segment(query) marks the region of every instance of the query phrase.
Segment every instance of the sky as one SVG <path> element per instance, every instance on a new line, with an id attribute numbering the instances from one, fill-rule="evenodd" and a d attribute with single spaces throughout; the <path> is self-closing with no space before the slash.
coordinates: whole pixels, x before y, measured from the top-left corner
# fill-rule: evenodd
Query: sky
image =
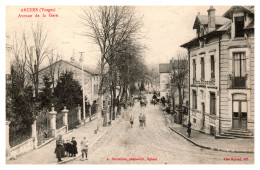
<path id="1" fill-rule="evenodd" d="M 37 12 L 24 12 L 20 11 L 25 7 L 19 6 L 6 7 L 6 35 L 10 37 L 7 39 L 7 43 L 12 44 L 12 38 L 15 32 L 18 38 L 24 29 L 28 34 L 31 30 L 31 25 L 39 21 L 45 24 L 48 31 L 48 44 L 56 49 L 61 54 L 63 59 L 69 60 L 74 53 L 76 60 L 79 60 L 80 52 L 84 52 L 85 65 L 96 65 L 100 56 L 100 52 L 98 46 L 93 43 L 91 39 L 80 35 L 83 30 L 79 17 L 81 13 L 81 7 L 75 6 L 30 6 L 30 7 L 39 9 Z M 143 38 L 140 40 L 143 45 L 147 47 L 144 52 L 144 56 L 146 64 L 151 64 L 168 63 L 171 58 L 174 57 L 177 51 L 181 50 L 185 51 L 185 49 L 181 49 L 179 46 L 195 37 L 195 32 L 192 28 L 196 17 L 199 11 L 201 15 L 207 15 L 208 6 L 137 6 L 135 9 L 138 15 L 143 17 L 143 26 L 140 33 Z M 213 6 L 216 10 L 216 16 L 220 16 L 231 7 L 229 6 Z M 45 11 L 40 13 L 40 8 L 49 9 L 55 9 L 55 11 L 49 12 Z M 34 16 L 30 18 L 18 17 L 20 15 L 31 15 Z M 49 17 L 50 12 L 52 14 L 58 14 L 58 17 Z M 36 13 L 41 17 L 35 18 Z M 42 13 L 46 15 L 46 18 L 42 17 Z M 44 64 L 47 64 L 47 59 Z"/>

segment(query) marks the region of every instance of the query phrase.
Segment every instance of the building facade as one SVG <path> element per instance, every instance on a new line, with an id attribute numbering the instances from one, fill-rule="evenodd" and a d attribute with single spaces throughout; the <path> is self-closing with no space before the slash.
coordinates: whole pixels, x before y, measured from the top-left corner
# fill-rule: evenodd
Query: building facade
<path id="1" fill-rule="evenodd" d="M 55 70 L 54 71 L 54 86 L 58 85 L 57 84 L 57 81 L 61 73 L 68 71 L 74 72 L 73 73 L 73 78 L 78 81 L 81 86 L 82 86 L 82 69 L 81 65 L 74 60 L 70 61 L 60 60 L 51 65 L 44 68 L 39 71 L 39 89 L 43 88 L 44 86 L 43 77 L 46 75 L 50 75 L 51 69 Z M 86 99 L 92 103 L 93 101 L 98 99 L 98 92 L 100 81 L 100 77 L 97 71 L 89 71 L 91 70 L 84 67 L 83 69 L 84 77 L 84 92 Z"/>
<path id="2" fill-rule="evenodd" d="M 171 91 L 170 86 L 170 64 L 168 63 L 162 63 L 160 64 L 159 65 L 160 82 L 160 86 L 159 91 L 160 89 L 160 94 L 161 98 L 163 95 L 164 97 L 169 96 Z"/>
<path id="3" fill-rule="evenodd" d="M 218 135 L 228 130 L 254 131 L 254 7 L 233 6 L 222 16 L 215 16 L 215 9 L 211 6 L 208 11 L 208 15 L 202 15 L 198 14 L 195 19 L 193 29 L 196 29 L 197 37 L 182 45 L 189 53 L 189 78 L 190 118 L 193 129 L 199 130 L 209 134 Z"/>

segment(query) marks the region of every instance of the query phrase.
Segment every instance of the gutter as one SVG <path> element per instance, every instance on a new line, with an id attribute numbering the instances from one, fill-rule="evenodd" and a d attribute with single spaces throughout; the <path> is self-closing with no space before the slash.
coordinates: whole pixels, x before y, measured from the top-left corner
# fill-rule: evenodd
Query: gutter
<path id="1" fill-rule="evenodd" d="M 221 104 L 221 34 L 219 37 L 219 135 L 221 131 L 221 108 L 220 110 L 221 106 L 220 108 Z"/>
<path id="2" fill-rule="evenodd" d="M 189 106 L 188 110 L 189 120 L 190 123 L 190 50 L 188 47 L 188 57 L 189 71 L 189 104 L 188 102 Z"/>

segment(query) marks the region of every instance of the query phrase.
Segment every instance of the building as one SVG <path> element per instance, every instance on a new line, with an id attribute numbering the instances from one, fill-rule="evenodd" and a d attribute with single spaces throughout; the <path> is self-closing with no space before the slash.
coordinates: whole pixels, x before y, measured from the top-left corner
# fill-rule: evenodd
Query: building
<path id="1" fill-rule="evenodd" d="M 190 41 L 180 46 L 187 49 L 189 54 L 189 87 L 190 109 L 190 120 L 192 124 L 192 128 L 210 134 L 218 135 L 228 130 L 245 131 L 254 132 L 254 7 L 234 6 L 229 9 L 223 16 L 215 16 L 215 9 L 211 6 L 208 11 L 208 15 L 197 15 L 192 29 L 196 29 L 196 37 Z"/>
<path id="2" fill-rule="evenodd" d="M 161 63 L 160 65 L 159 63 L 159 68 L 160 80 L 160 84 L 159 88 L 160 90 L 160 94 L 161 98 L 163 96 L 165 97 L 169 95 L 170 93 L 170 71 L 171 71 L 170 67 L 170 63 Z"/>
<path id="3" fill-rule="evenodd" d="M 50 75 L 51 70 L 53 69 L 54 71 L 54 86 L 58 85 L 57 84 L 57 81 L 61 73 L 67 71 L 72 71 L 73 73 L 74 79 L 76 79 L 80 84 L 82 87 L 82 69 L 81 64 L 73 59 L 70 61 L 62 60 L 62 59 L 46 67 L 39 70 L 39 89 L 41 89 L 44 85 L 43 81 L 43 77 L 46 75 Z M 98 99 L 98 92 L 100 80 L 99 72 L 98 71 L 89 69 L 90 68 L 83 67 L 84 77 L 84 92 L 87 99 L 92 102 L 93 101 Z"/>

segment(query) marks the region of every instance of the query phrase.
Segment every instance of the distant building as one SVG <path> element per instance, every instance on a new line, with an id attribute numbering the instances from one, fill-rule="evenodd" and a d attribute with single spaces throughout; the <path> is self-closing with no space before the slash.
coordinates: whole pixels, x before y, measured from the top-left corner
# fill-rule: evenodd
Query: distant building
<path id="1" fill-rule="evenodd" d="M 39 72 L 39 89 L 43 88 L 44 87 L 43 78 L 45 75 L 50 75 L 51 68 L 55 67 L 54 76 L 55 81 L 54 83 L 55 87 L 57 85 L 57 81 L 61 73 L 67 71 L 72 71 L 74 79 L 76 79 L 80 84 L 82 87 L 82 71 L 81 64 L 72 59 L 71 61 L 60 60 L 56 62 L 51 65 L 41 69 Z M 89 101 L 93 101 L 98 99 L 98 92 L 99 88 L 100 80 L 99 72 L 96 70 L 92 70 L 88 68 L 84 67 L 83 69 L 84 75 L 84 89 L 85 95 Z"/>
<path id="2" fill-rule="evenodd" d="M 163 95 L 164 97 L 169 96 L 171 88 L 170 90 L 170 72 L 171 70 L 170 63 L 162 63 L 160 64 L 159 65 L 160 81 L 160 94 L 161 98 Z"/>
<path id="3" fill-rule="evenodd" d="M 254 132 L 254 7 L 244 6 L 233 6 L 222 16 L 215 16 L 215 9 L 211 6 L 208 11 L 208 15 L 197 15 L 192 29 L 196 29 L 197 37 L 182 45 L 189 53 L 190 77 L 189 81 L 190 111 L 190 120 L 192 124 L 192 128 L 198 130 L 215 135 L 222 134 L 224 131 L 231 130 L 245 131 Z"/>

